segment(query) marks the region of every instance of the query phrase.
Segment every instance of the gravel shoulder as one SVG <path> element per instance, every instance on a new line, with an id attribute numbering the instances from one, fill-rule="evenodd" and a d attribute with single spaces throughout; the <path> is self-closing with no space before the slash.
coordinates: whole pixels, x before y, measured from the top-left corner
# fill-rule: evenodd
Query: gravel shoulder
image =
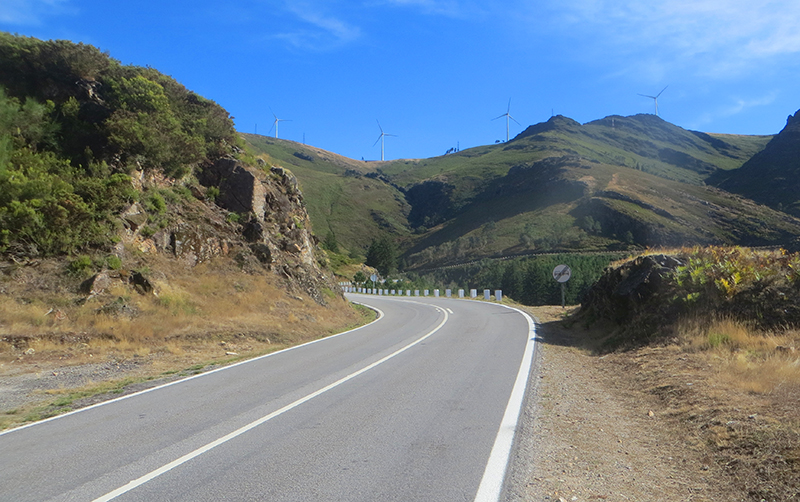
<path id="1" fill-rule="evenodd" d="M 509 473 L 504 497 L 505 501 L 681 501 L 730 502 L 747 499 L 737 492 L 721 470 L 675 419 L 665 412 L 663 403 L 627 372 L 630 359 L 636 357 L 635 353 L 613 354 L 598 357 L 581 348 L 574 334 L 559 325 L 560 307 L 542 307 L 528 309 L 538 318 L 537 335 L 539 339 L 534 370 Z"/>

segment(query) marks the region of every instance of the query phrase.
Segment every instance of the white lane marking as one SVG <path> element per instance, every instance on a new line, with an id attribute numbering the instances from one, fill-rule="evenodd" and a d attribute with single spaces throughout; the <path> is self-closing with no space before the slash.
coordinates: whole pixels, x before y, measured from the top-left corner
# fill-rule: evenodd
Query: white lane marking
<path id="1" fill-rule="evenodd" d="M 211 370 L 140 391 L 82 408 L 69 412 L 0 432 L 0 436 L 48 422 L 93 409 L 98 407 L 108 405 L 123 400 L 131 398 L 167 387 L 210 375 L 217 372 L 228 370 L 235 367 L 253 362 L 303 347 L 335 338 L 357 331 L 377 322 L 381 320 L 385 315 L 380 309 L 357 302 L 351 302 L 364 305 L 378 313 L 378 317 L 373 321 L 365 325 L 340 333 L 274 352 Z"/>
<path id="2" fill-rule="evenodd" d="M 441 329 L 450 317 L 442 308 L 434 307 L 445 315 L 443 320 L 432 330 L 420 338 L 377 361 L 326 386 L 286 406 L 250 423 L 171 462 L 136 479 L 117 489 L 97 498 L 92 502 L 104 502 L 109 501 L 161 475 L 226 442 L 231 440 L 276 417 L 368 371 L 398 355 L 428 338 Z"/>
<path id="3" fill-rule="evenodd" d="M 496 502 L 500 498 L 516 429 L 526 389 L 535 349 L 535 323 L 528 314 L 518 309 L 504 305 L 501 305 L 523 314 L 529 325 L 529 335 L 521 365 L 494 444 L 474 502 Z"/>
<path id="4" fill-rule="evenodd" d="M 446 309 L 450 314 L 454 314 L 454 313 L 450 308 L 446 308 Z"/>

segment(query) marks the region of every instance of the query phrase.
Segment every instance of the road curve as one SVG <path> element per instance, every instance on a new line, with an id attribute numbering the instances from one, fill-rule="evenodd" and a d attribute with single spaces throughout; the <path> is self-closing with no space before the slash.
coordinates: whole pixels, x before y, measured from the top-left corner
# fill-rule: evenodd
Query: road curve
<path id="1" fill-rule="evenodd" d="M 483 302 L 426 298 L 404 299 L 351 295 L 351 299 L 373 306 L 384 314 L 377 322 L 353 331 L 184 380 L 78 412 L 0 434 L 0 500 L 29 501 L 114 500 L 125 501 L 272 500 L 279 501 L 344 500 L 432 501 L 497 500 L 519 406 L 508 405 L 511 394 L 524 392 L 533 344 L 529 319 L 514 310 Z"/>

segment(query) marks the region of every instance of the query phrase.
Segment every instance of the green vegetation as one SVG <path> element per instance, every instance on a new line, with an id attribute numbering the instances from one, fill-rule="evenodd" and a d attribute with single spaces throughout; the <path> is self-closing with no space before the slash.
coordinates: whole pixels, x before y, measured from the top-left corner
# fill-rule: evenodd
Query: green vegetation
<path id="1" fill-rule="evenodd" d="M 557 265 L 566 264 L 572 269 L 572 277 L 565 285 L 566 304 L 580 303 L 584 294 L 596 281 L 613 260 L 618 259 L 620 255 L 608 254 L 587 255 L 573 254 L 562 254 L 519 258 L 511 260 L 485 260 L 472 264 L 445 268 L 424 273 L 419 276 L 430 283 L 454 290 L 461 289 L 501 289 L 504 295 L 526 305 L 553 305 L 561 303 L 561 285 L 552 278 L 552 271 Z"/>
<path id="2" fill-rule="evenodd" d="M 747 248 L 711 246 L 679 249 L 665 254 L 642 255 L 609 268 L 584 295 L 580 317 L 590 323 L 605 319 L 617 325 L 602 345 L 609 350 L 671 336 L 682 319 L 699 319 L 706 344 L 710 346 L 726 345 L 730 341 L 725 335 L 706 329 L 717 321 L 726 319 L 745 324 L 754 329 L 765 331 L 800 327 L 800 254 L 776 250 L 755 250 Z"/>
<path id="3" fill-rule="evenodd" d="M 124 66 L 92 46 L 64 41 L 44 41 L 0 32 L 0 251 L 44 256 L 70 253 L 76 250 L 101 247 L 110 243 L 117 229 L 119 210 L 139 197 L 131 182 L 130 174 L 136 170 L 163 173 L 171 177 L 181 177 L 191 172 L 199 163 L 211 161 L 230 153 L 238 140 L 228 113 L 216 104 L 189 91 L 173 79 L 150 68 Z M 163 192 L 151 192 L 143 202 L 150 213 L 163 215 L 167 207 Z M 154 222 L 156 227 L 163 225 L 163 220 Z"/>
<path id="4" fill-rule="evenodd" d="M 397 246 L 389 237 L 383 237 L 372 241 L 367 251 L 366 258 L 366 265 L 376 268 L 380 274 L 385 277 L 397 270 Z"/>
<path id="5" fill-rule="evenodd" d="M 714 135 L 684 130 L 649 114 L 630 117 L 609 117 L 583 125 L 561 116 L 530 127 L 510 142 L 473 148 L 431 159 L 378 162 L 359 162 L 293 142 L 244 134 L 251 153 L 266 165 L 289 165 L 303 187 L 314 228 L 322 235 L 336 235 L 336 245 L 364 255 L 371 243 L 384 235 L 396 241 L 401 252 L 398 262 L 403 270 L 421 270 L 483 259 L 565 251 L 615 251 L 690 244 L 738 244 L 745 245 L 784 244 L 800 234 L 800 221 L 703 185 L 714 174 L 736 169 L 767 144 L 769 136 Z"/>

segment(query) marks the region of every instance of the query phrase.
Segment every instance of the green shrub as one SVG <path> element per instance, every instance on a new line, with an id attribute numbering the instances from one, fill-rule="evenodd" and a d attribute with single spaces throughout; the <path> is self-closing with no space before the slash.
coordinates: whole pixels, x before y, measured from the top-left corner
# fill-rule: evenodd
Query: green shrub
<path id="1" fill-rule="evenodd" d="M 213 187 L 208 187 L 206 191 L 206 198 L 212 201 L 214 201 L 219 197 L 220 193 L 219 187 L 215 187 L 211 186 Z"/>
<path id="2" fill-rule="evenodd" d="M 148 212 L 155 213 L 160 215 L 166 213 L 167 205 L 163 197 L 157 192 L 152 192 L 148 194 L 146 199 L 144 203 L 145 207 Z"/>
<path id="3" fill-rule="evenodd" d="M 114 255 L 110 255 L 105 258 L 105 263 L 107 267 L 113 270 L 117 270 L 121 269 L 122 265 L 122 260 L 118 257 Z"/>
<path id="4" fill-rule="evenodd" d="M 88 275 L 94 270 L 94 263 L 92 258 L 86 255 L 82 255 L 68 262 L 67 269 L 69 274 L 75 276 L 80 277 Z"/>

